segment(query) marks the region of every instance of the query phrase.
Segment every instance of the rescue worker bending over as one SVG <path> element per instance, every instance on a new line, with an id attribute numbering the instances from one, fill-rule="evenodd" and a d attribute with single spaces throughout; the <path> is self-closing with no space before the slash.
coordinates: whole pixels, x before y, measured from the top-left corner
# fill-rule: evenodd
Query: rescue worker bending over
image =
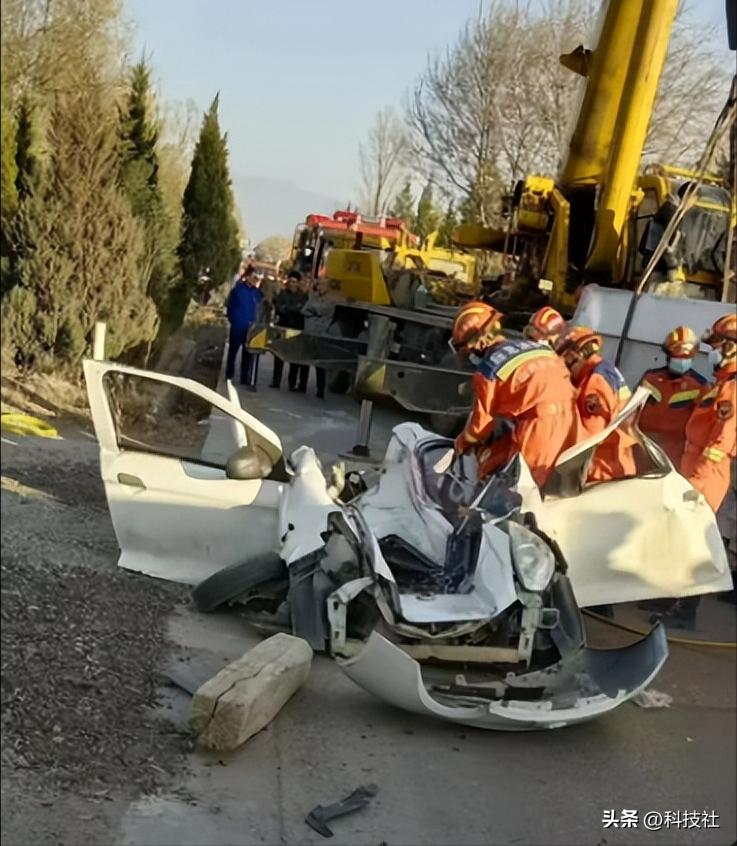
<path id="1" fill-rule="evenodd" d="M 573 384 L 578 391 L 577 404 L 582 426 L 585 431 L 584 437 L 593 436 L 608 426 L 630 398 L 631 393 L 620 371 L 600 355 L 602 338 L 588 327 L 575 326 L 569 329 L 560 337 L 556 345 L 556 351 L 563 359 L 571 374 Z M 605 481 L 635 475 L 636 465 L 633 451 L 634 439 L 620 428 L 602 442 L 594 452 L 588 476 L 588 481 Z"/>
<path id="2" fill-rule="evenodd" d="M 716 321 L 702 339 L 711 347 L 710 360 L 714 366 L 715 384 L 702 388 L 686 426 L 686 443 L 681 463 L 681 472 L 704 497 L 714 511 L 718 510 L 728 491 L 730 479 L 730 460 L 737 455 L 737 436 L 735 410 L 737 403 L 737 314 L 728 314 Z"/>
<path id="3" fill-rule="evenodd" d="M 549 306 L 544 306 L 532 315 L 524 331 L 525 337 L 533 341 L 548 344 L 552 349 L 565 328 L 566 322 L 562 315 L 556 310 Z"/>
<path id="4" fill-rule="evenodd" d="M 476 368 L 472 381 L 474 403 L 464 429 L 454 443 L 458 455 L 475 448 L 479 465 L 479 479 L 488 476 L 504 464 L 518 451 L 522 454 L 536 483 L 542 488 L 548 478 L 560 453 L 576 442 L 578 427 L 575 406 L 575 392 L 565 368 L 550 347 L 528 341 L 506 339 L 501 333 L 501 313 L 483 301 L 473 301 L 461 307 L 455 318 L 452 330 L 452 345 L 459 355 L 468 356 Z M 503 418 L 513 429 L 508 436 L 492 444 L 495 422 Z"/>
<path id="5" fill-rule="evenodd" d="M 708 384 L 708 380 L 691 367 L 699 349 L 699 338 L 693 330 L 685 326 L 679 326 L 668 333 L 661 347 L 667 356 L 666 366 L 646 371 L 642 376 L 640 384 L 652 393 L 639 418 L 639 428 L 661 446 L 676 468 L 680 468 L 681 458 L 684 450 L 686 425 L 700 391 Z"/>

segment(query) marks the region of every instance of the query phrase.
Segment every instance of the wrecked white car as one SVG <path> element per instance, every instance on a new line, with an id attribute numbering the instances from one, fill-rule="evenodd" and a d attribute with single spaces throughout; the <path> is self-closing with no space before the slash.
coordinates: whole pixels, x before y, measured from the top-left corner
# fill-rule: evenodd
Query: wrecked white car
<path id="1" fill-rule="evenodd" d="M 648 685 L 667 659 L 667 643 L 662 625 L 628 647 L 604 650 L 587 647 L 580 607 L 662 597 L 677 597 L 731 589 L 731 578 L 715 518 L 704 499 L 677 473 L 657 445 L 639 435 L 641 472 L 637 477 L 592 485 L 586 483 L 588 464 L 598 445 L 616 426 L 630 425 L 648 394 L 639 391 L 609 429 L 564 453 L 544 491 L 539 491 L 520 457 L 483 485 L 475 481 L 475 461 L 466 458 L 439 472 L 452 443 L 411 422 L 395 427 L 377 482 L 368 487 L 324 473 L 312 448 L 302 446 L 285 459 L 278 436 L 241 408 L 234 389 L 227 398 L 190 380 L 88 359 L 85 373 L 110 512 L 121 551 L 120 566 L 195 586 L 194 599 L 203 611 L 237 599 L 251 622 L 268 631 L 287 629 L 333 657 L 348 676 L 369 692 L 401 708 L 483 728 L 516 730 L 559 727 L 593 718 L 617 707 Z M 200 425 L 185 426 L 181 408 Z"/>

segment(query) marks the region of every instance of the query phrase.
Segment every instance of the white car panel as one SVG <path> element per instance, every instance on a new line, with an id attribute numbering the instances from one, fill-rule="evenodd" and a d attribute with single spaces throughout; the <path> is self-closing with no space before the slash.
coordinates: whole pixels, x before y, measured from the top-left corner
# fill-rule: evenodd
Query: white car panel
<path id="1" fill-rule="evenodd" d="M 559 543 L 569 567 L 568 574 L 579 604 L 583 606 L 634 601 L 668 596 L 675 597 L 731 590 L 731 580 L 725 551 L 712 511 L 702 496 L 694 496 L 693 487 L 684 479 L 674 472 L 662 478 L 615 481 L 594 485 L 573 498 L 545 501 L 538 516 L 539 526 Z"/>
<path id="2" fill-rule="evenodd" d="M 455 705 L 444 704 L 429 693 L 419 663 L 376 631 L 371 634 L 364 649 L 356 656 L 349 659 L 337 658 L 337 662 L 348 676 L 366 691 L 395 706 L 412 712 L 485 729 L 508 730 L 533 730 L 558 728 L 589 720 L 611 711 L 647 687 L 660 670 L 667 657 L 667 646 L 664 629 L 659 625 L 644 639 L 623 650 L 617 650 L 618 674 L 614 689 L 607 692 L 599 689 L 591 695 L 581 694 L 570 707 L 553 707 L 551 700 L 535 701 L 512 700 L 469 703 L 468 698 L 444 696 L 446 700 L 455 701 Z M 529 675 L 536 682 L 546 671 Z M 593 651 L 588 654 L 595 663 L 598 656 Z M 606 661 L 608 650 L 600 650 Z"/>
<path id="3" fill-rule="evenodd" d="M 94 426 L 100 447 L 101 472 L 113 525 L 121 552 L 119 563 L 121 567 L 172 581 L 195 585 L 225 567 L 257 554 L 279 548 L 278 509 L 286 485 L 272 480 L 235 480 L 227 478 L 223 469 L 173 457 L 118 447 L 114 424 L 103 382 L 104 373 L 115 371 L 167 383 L 187 391 L 212 404 L 223 425 L 231 427 L 234 423 L 278 460 L 282 454 L 279 439 L 266 427 L 242 409 L 216 393 L 194 381 L 104 362 L 86 360 L 84 366 Z"/>

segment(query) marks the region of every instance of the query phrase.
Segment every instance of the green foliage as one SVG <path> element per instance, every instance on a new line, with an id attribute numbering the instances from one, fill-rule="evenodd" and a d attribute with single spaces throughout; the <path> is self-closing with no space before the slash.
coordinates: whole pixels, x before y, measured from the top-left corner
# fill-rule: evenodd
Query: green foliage
<path id="1" fill-rule="evenodd" d="M 3 222 L 10 220 L 17 210 L 18 204 L 18 194 L 16 186 L 16 180 L 18 172 L 16 160 L 16 131 L 14 122 L 7 104 L 5 92 L 3 91 L 1 105 L 2 109 L 1 120 L 0 176 L 1 176 L 0 192 L 1 209 Z"/>
<path id="2" fill-rule="evenodd" d="M 178 310 L 172 311 L 171 288 L 177 284 L 177 270 L 176 249 L 179 237 L 179 217 L 164 199 L 159 186 L 159 165 L 158 156 L 159 128 L 151 89 L 150 70 L 143 59 L 131 69 L 125 108 L 120 121 L 121 150 L 120 181 L 129 200 L 134 215 L 142 225 L 144 236 L 144 249 L 141 256 L 140 273 L 148 294 L 153 298 L 162 322 L 169 326 L 177 323 Z"/>
<path id="3" fill-rule="evenodd" d="M 432 186 L 429 182 L 423 190 L 418 201 L 416 216 L 414 222 L 414 232 L 423 240 L 440 226 L 441 214 L 434 204 Z"/>
<path id="4" fill-rule="evenodd" d="M 185 190 L 183 204 L 183 233 L 178 252 L 183 279 L 188 291 L 205 302 L 211 291 L 228 281 L 237 268 L 241 258 L 234 200 L 228 169 L 226 137 L 221 134 L 218 118 L 218 94 L 204 116 L 199 138 L 194 153 L 189 181 Z"/>
<path id="5" fill-rule="evenodd" d="M 453 201 L 450 201 L 447 207 L 439 227 L 439 233 L 437 241 L 437 246 L 442 247 L 449 248 L 453 247 L 452 238 L 453 231 L 458 224 Z"/>
<path id="6" fill-rule="evenodd" d="M 14 240 L 18 250 L 18 284 L 3 301 L 3 344 L 22 364 L 39 366 L 64 364 L 76 366 L 91 344 L 95 321 L 107 320 L 111 357 L 155 336 L 158 321 L 153 302 L 148 298 L 139 270 L 145 246 L 142 228 L 132 215 L 129 202 L 119 186 L 118 138 L 103 96 L 85 92 L 59 96 L 50 114 L 48 144 L 50 152 L 42 183 L 34 188 L 22 203 L 14 227 Z"/>
<path id="7" fill-rule="evenodd" d="M 28 95 L 23 95 L 20 100 L 16 112 L 16 150 L 15 157 L 17 168 L 16 185 L 19 197 L 22 201 L 30 193 L 40 176 L 40 167 L 37 152 L 37 137 L 36 128 L 34 124 L 35 112 Z"/>
<path id="8" fill-rule="evenodd" d="M 12 261 L 12 249 L 9 234 L 13 219 L 17 211 L 19 199 L 16 186 L 17 166 L 15 157 L 16 145 L 16 135 L 14 123 L 7 102 L 6 93 L 3 88 L 1 99 L 1 129 L 0 168 L 1 182 L 0 193 L 0 291 L 4 297 L 13 284 Z"/>
<path id="9" fill-rule="evenodd" d="M 412 189 L 410 180 L 406 180 L 402 188 L 397 194 L 394 199 L 391 206 L 391 216 L 399 218 L 403 220 L 408 228 L 412 230 L 414 223 L 415 200 L 412 193 Z"/>
<path id="10" fill-rule="evenodd" d="M 121 117 L 121 178 L 131 202 L 134 213 L 138 216 L 145 215 L 149 210 L 149 206 L 155 198 L 158 185 L 158 163 L 157 156 L 158 128 L 155 118 L 152 114 L 150 70 L 143 59 L 131 69 L 125 111 Z"/>

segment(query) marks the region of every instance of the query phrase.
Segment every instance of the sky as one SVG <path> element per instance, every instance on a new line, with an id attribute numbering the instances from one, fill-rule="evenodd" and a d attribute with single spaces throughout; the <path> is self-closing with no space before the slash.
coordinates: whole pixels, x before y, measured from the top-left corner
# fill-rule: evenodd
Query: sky
<path id="1" fill-rule="evenodd" d="M 309 212 L 330 212 L 333 208 L 300 207 L 300 203 L 323 203 L 342 206 L 359 198 L 358 145 L 364 139 L 378 111 L 389 104 L 401 109 L 404 96 L 426 65 L 428 54 L 451 44 L 467 19 L 478 12 L 480 0 L 373 0 L 369 3 L 346 0 L 124 0 L 125 15 L 134 26 L 134 57 L 143 50 L 150 58 L 160 98 L 167 101 L 193 101 L 201 112 L 207 108 L 216 92 L 220 91 L 220 122 L 228 137 L 231 171 L 237 199 L 253 243 L 274 232 L 290 235 L 298 220 Z M 724 25 L 724 0 L 698 0 L 692 5 L 699 18 Z"/>

